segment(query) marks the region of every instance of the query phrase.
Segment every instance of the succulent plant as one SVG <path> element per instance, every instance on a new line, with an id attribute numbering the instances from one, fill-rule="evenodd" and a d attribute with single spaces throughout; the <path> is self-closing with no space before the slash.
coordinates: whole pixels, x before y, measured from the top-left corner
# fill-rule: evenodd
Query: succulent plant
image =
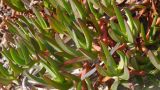
<path id="1" fill-rule="evenodd" d="M 6 0 L 5 4 L 6 4 L 15 10 L 15 11 L 20 13 L 11 19 L 4 20 L 5 24 L 12 35 L 12 40 L 3 47 L 2 54 L 7 59 L 8 67 L 4 67 L 3 63 L 0 64 L 0 84 L 5 85 L 13 84 L 32 89 L 41 88 L 47 88 L 51 89 L 54 88 L 62 90 L 67 90 L 71 88 L 75 88 L 78 90 L 97 90 L 99 86 L 103 85 L 108 87 L 111 90 L 118 90 L 121 86 L 132 89 L 135 83 L 139 83 L 143 87 L 145 78 L 151 78 L 159 83 L 157 76 L 159 75 L 160 65 L 160 36 L 158 20 L 159 16 L 158 9 L 155 5 L 156 1 L 152 1 L 152 6 L 155 6 L 154 13 L 147 17 L 150 21 L 145 22 L 140 19 L 144 17 L 140 12 L 145 8 L 148 8 L 145 3 L 138 4 L 133 2 L 128 7 L 126 3 L 124 6 L 125 0 L 120 4 L 114 0 L 43 0 L 33 5 L 33 0 Z M 72 73 L 77 69 L 81 69 L 77 74 Z M 151 5 L 149 0 L 147 4 Z M 133 10 L 137 8 L 141 10 Z M 145 24 L 148 22 L 148 25 Z"/>

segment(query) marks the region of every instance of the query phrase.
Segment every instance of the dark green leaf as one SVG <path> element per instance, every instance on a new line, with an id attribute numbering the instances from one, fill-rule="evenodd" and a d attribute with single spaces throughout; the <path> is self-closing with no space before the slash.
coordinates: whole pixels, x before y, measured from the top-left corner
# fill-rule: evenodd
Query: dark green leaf
<path id="1" fill-rule="evenodd" d="M 4 2 L 12 8 L 16 10 L 16 11 L 20 11 L 21 12 L 26 11 L 26 9 L 24 5 L 21 0 L 4 0 Z"/>
<path id="2" fill-rule="evenodd" d="M 106 45 L 102 42 L 101 41 L 101 46 L 104 54 L 105 56 L 104 60 L 103 60 L 108 72 L 115 74 L 117 74 L 116 66 L 117 68 L 117 66 L 113 58 L 109 52 L 109 50 L 108 50 Z"/>
<path id="3" fill-rule="evenodd" d="M 122 15 L 119 9 L 115 4 L 116 3 L 113 3 L 113 7 L 117 17 L 118 21 L 119 24 L 122 32 L 123 33 L 127 32 L 126 31 L 124 20 Z"/>
<path id="4" fill-rule="evenodd" d="M 86 41 L 86 46 L 88 50 L 91 50 L 92 42 L 92 38 L 90 33 L 91 33 L 87 26 L 86 26 L 84 22 L 81 22 L 83 21 L 79 19 L 78 21 L 82 31 L 83 31 Z"/>
<path id="5" fill-rule="evenodd" d="M 21 65 L 25 65 L 25 60 L 21 59 L 17 51 L 15 50 L 17 49 L 11 48 L 10 47 L 10 52 L 13 59 L 16 64 Z"/>
<path id="6" fill-rule="evenodd" d="M 100 75 L 104 76 L 108 76 L 107 69 L 105 69 L 102 67 L 101 66 L 97 66 L 97 70 Z"/>
<path id="7" fill-rule="evenodd" d="M 47 25 L 44 19 L 41 15 L 40 13 L 36 8 L 32 7 L 32 9 L 36 16 L 38 20 L 38 24 L 39 22 L 40 24 L 44 30 L 45 29 L 47 28 Z"/>
<path id="8" fill-rule="evenodd" d="M 70 47 L 66 46 L 63 42 L 58 34 L 56 34 L 55 37 L 55 39 L 57 43 L 61 48 L 62 49 L 66 52 L 74 56 L 76 56 L 80 55 L 78 52 Z"/>

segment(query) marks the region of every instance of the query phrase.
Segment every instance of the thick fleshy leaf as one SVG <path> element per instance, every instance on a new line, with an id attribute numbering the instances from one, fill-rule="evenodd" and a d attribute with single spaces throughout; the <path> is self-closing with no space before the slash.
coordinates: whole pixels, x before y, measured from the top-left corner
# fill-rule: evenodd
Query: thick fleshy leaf
<path id="1" fill-rule="evenodd" d="M 86 0 L 92 3 L 95 7 L 100 9 L 100 10 L 104 12 L 109 16 L 110 16 L 110 17 L 114 15 L 113 8 L 113 7 L 109 5 L 110 6 L 107 6 L 101 3 L 101 1 L 97 0 Z M 94 8 L 93 7 L 93 9 L 94 9 Z M 96 13 L 96 12 L 95 11 L 95 13 Z M 99 11 L 99 13 L 100 13 L 100 12 Z"/>
<path id="2" fill-rule="evenodd" d="M 94 8 L 92 3 L 88 0 L 87 0 L 89 7 L 91 11 L 96 18 L 97 19 L 98 19 L 102 16 L 101 13 L 97 13 L 96 9 Z"/>
<path id="3" fill-rule="evenodd" d="M 55 80 L 56 82 L 63 83 L 65 81 L 64 78 L 60 72 L 59 74 L 59 70 L 57 64 L 50 59 L 52 58 L 48 58 L 40 57 L 42 59 L 41 62 L 41 63 L 49 73 Z M 46 61 L 47 59 L 47 63 Z"/>
<path id="4" fill-rule="evenodd" d="M 26 35 L 23 31 L 23 29 L 21 29 L 17 26 L 14 24 L 18 22 L 14 22 L 8 21 L 8 24 L 9 22 L 11 26 L 15 29 L 16 33 L 17 34 L 22 38 L 26 40 L 27 40 L 27 36 Z"/>
<path id="5" fill-rule="evenodd" d="M 116 7 L 115 2 L 113 2 L 113 7 L 117 17 L 118 21 L 119 24 L 122 32 L 123 33 L 127 32 L 126 31 L 124 20 L 123 16 L 122 16 L 121 12 L 117 6 Z"/>
<path id="6" fill-rule="evenodd" d="M 121 32 L 120 28 L 118 24 L 111 20 L 110 23 L 110 25 L 112 29 L 116 34 L 120 35 L 125 36 L 125 34 Z"/>
<path id="7" fill-rule="evenodd" d="M 155 29 L 156 22 L 158 18 L 158 14 L 157 16 L 156 14 L 154 18 L 150 29 L 149 38 L 151 41 L 153 38 L 153 36 L 155 31 L 154 27 Z"/>
<path id="8" fill-rule="evenodd" d="M 27 10 L 26 9 L 24 5 L 21 0 L 4 0 L 4 2 L 12 8 L 16 10 L 17 11 L 23 12 Z"/>
<path id="9" fill-rule="evenodd" d="M 117 51 L 118 54 L 119 54 L 120 57 L 120 61 L 119 64 L 117 68 L 120 71 L 121 74 L 121 71 L 124 73 L 122 75 L 119 76 L 121 79 L 128 80 L 129 79 L 129 71 L 127 67 L 128 58 L 125 55 L 122 51 Z M 123 71 L 122 71 L 123 70 Z"/>
<path id="10" fill-rule="evenodd" d="M 100 29 L 99 25 L 95 16 L 91 14 L 92 15 L 89 15 L 91 19 L 91 21 L 93 24 L 96 30 L 97 34 L 97 35 L 101 35 L 100 34 L 101 29 Z"/>
<path id="11" fill-rule="evenodd" d="M 89 59 L 84 56 L 80 56 L 82 57 L 78 57 L 65 61 L 64 63 L 65 67 L 67 65 L 74 64 L 80 62 L 82 62 L 87 60 Z"/>
<path id="12" fill-rule="evenodd" d="M 80 48 L 81 46 L 79 42 L 79 40 L 75 31 L 73 29 L 70 33 L 72 36 L 73 41 L 74 41 L 77 48 Z"/>
<path id="13" fill-rule="evenodd" d="M 45 40 L 47 40 L 46 43 L 48 43 L 48 45 L 46 45 L 47 49 L 53 48 L 51 50 L 54 49 L 55 51 L 61 52 L 63 50 L 58 46 L 58 44 L 55 42 L 55 39 L 45 38 Z M 46 44 L 44 43 L 44 44 Z M 49 47 L 48 46 L 49 45 Z M 45 42 L 45 41 L 44 41 Z"/>
<path id="14" fill-rule="evenodd" d="M 93 90 L 92 83 L 90 79 L 88 78 L 85 79 L 87 86 L 88 89 L 86 90 Z"/>
<path id="15" fill-rule="evenodd" d="M 30 37 L 30 39 L 31 43 L 34 48 L 35 53 L 41 52 L 40 51 L 40 47 L 36 40 L 34 38 Z"/>
<path id="16" fill-rule="evenodd" d="M 26 46 L 22 43 L 21 45 L 20 43 L 20 47 L 22 52 L 21 55 L 22 53 L 24 60 L 25 58 L 25 63 L 28 64 L 29 63 L 31 59 L 30 60 L 29 52 Z"/>
<path id="17" fill-rule="evenodd" d="M 47 41 L 44 41 L 44 44 L 51 54 L 54 55 L 55 51 L 55 49 L 50 45 L 49 45 Z"/>
<path id="18" fill-rule="evenodd" d="M 86 41 L 86 46 L 88 50 L 91 50 L 92 42 L 92 37 L 90 33 L 92 33 L 90 31 L 83 21 L 79 19 L 78 21 L 82 31 L 83 31 Z"/>
<path id="19" fill-rule="evenodd" d="M 29 74 L 26 70 L 24 73 L 29 79 L 30 77 L 30 79 L 42 84 L 47 84 L 44 80 L 31 74 Z"/>
<path id="20" fill-rule="evenodd" d="M 64 31 L 68 31 L 66 27 L 60 22 L 54 18 L 53 18 L 49 16 L 48 15 L 48 20 L 51 27 L 53 29 L 57 32 L 60 33 L 64 33 Z"/>
<path id="21" fill-rule="evenodd" d="M 79 1 L 75 0 L 70 0 L 71 5 L 73 12 L 73 14 L 74 12 L 76 17 L 78 15 L 79 17 L 79 14 L 81 19 L 85 19 L 87 15 L 87 14 L 84 8 L 83 3 L 82 5 Z M 75 13 L 76 12 L 78 13 Z"/>
<path id="22" fill-rule="evenodd" d="M 7 85 L 9 85 L 12 81 L 13 80 L 9 80 L 4 78 L 0 78 L 0 84 Z"/>
<path id="23" fill-rule="evenodd" d="M 87 72 L 84 76 L 81 77 L 81 80 L 84 80 L 87 77 L 91 76 L 92 74 L 96 72 L 96 68 L 94 68 Z M 119 47 L 120 43 L 118 43 L 113 47 L 113 49 L 110 51 L 110 53 L 112 56 L 113 54 L 118 48 Z M 100 64 L 100 65 L 104 64 L 104 62 L 102 61 Z M 108 72 L 109 75 L 111 75 L 111 72 Z M 103 60 L 103 59 L 102 59 Z"/>
<path id="24" fill-rule="evenodd" d="M 72 18 L 69 17 L 66 13 L 67 12 L 65 12 L 59 7 L 57 7 L 56 12 L 56 19 L 60 22 L 64 24 L 66 26 L 70 26 L 72 23 Z M 63 21 L 64 22 L 61 21 L 62 19 Z"/>
<path id="25" fill-rule="evenodd" d="M 10 50 L 8 50 L 4 47 L 3 46 L 3 51 L 1 52 L 3 55 L 4 56 L 9 60 L 11 61 L 12 59 L 12 57 L 9 51 Z"/>
<path id="26" fill-rule="evenodd" d="M 124 68 L 125 62 L 125 54 L 120 51 L 117 51 L 118 55 L 119 53 L 120 59 L 119 64 L 117 68 L 118 70 L 122 70 Z"/>
<path id="27" fill-rule="evenodd" d="M 148 56 L 151 62 L 156 68 L 160 70 L 160 60 L 158 60 L 158 58 L 154 55 L 152 51 L 149 50 L 148 52 Z"/>
<path id="28" fill-rule="evenodd" d="M 37 30 L 37 31 L 42 33 L 45 34 L 46 32 L 44 28 L 43 28 L 39 22 L 39 20 L 35 18 L 31 18 L 31 21 L 34 26 Z M 36 34 L 36 31 L 31 30 L 33 29 L 30 29 L 31 33 L 32 35 L 33 33 L 33 38 L 34 36 L 33 32 L 34 33 L 35 32 Z"/>
<path id="29" fill-rule="evenodd" d="M 136 59 L 135 58 L 136 57 L 131 58 L 131 61 L 130 59 L 132 67 L 137 70 L 139 70 L 139 67 Z"/>
<path id="30" fill-rule="evenodd" d="M 61 48 L 62 49 L 66 52 L 74 56 L 76 56 L 80 55 L 80 53 L 70 47 L 69 47 L 63 43 L 63 42 L 58 34 L 56 34 L 55 37 L 55 39 L 57 43 Z"/>
<path id="31" fill-rule="evenodd" d="M 55 57 L 55 61 L 60 64 L 62 64 L 64 61 L 65 60 L 75 57 L 65 52 L 56 52 L 53 56 Z"/>
<path id="32" fill-rule="evenodd" d="M 112 6 L 111 5 L 111 0 L 102 0 L 102 4 L 103 2 L 106 7 Z"/>
<path id="33" fill-rule="evenodd" d="M 97 57 L 97 55 L 90 51 L 88 51 L 82 48 L 80 48 L 79 51 L 85 56 L 89 59 L 91 60 L 95 60 Z"/>
<path id="34" fill-rule="evenodd" d="M 107 71 L 107 69 L 102 68 L 104 67 L 98 66 L 96 67 L 99 74 L 103 76 L 108 76 Z"/>
<path id="35" fill-rule="evenodd" d="M 105 56 L 104 60 L 103 60 L 108 72 L 113 73 L 111 74 L 116 75 L 117 73 L 116 66 L 117 68 L 117 66 L 111 54 L 110 54 L 108 49 L 106 45 L 102 42 L 101 41 L 101 46 L 104 54 Z"/>
<path id="36" fill-rule="evenodd" d="M 4 65 L 0 64 L 0 72 L 4 77 L 9 78 L 10 75 L 7 69 L 2 66 Z"/>
<path id="37" fill-rule="evenodd" d="M 114 10 L 112 6 L 105 7 L 102 3 L 101 4 L 99 0 L 98 3 L 99 1 L 99 6 L 107 15 L 111 17 L 115 15 L 116 14 L 112 11 Z"/>
<path id="38" fill-rule="evenodd" d="M 11 48 L 10 47 L 10 52 L 13 59 L 16 64 L 21 65 L 25 65 L 25 60 L 24 60 L 21 58 L 20 57 L 17 51 L 15 50 L 17 49 Z"/>
<path id="39" fill-rule="evenodd" d="M 141 24 L 141 34 L 142 38 L 144 41 L 144 42 L 148 41 L 146 39 L 146 34 L 145 33 L 143 24 Z"/>
<path id="40" fill-rule="evenodd" d="M 124 70 L 122 75 L 120 76 L 119 77 L 124 80 L 128 80 L 130 75 L 129 72 L 129 71 L 126 65 L 124 65 Z"/>
<path id="41" fill-rule="evenodd" d="M 110 29 L 109 28 L 108 33 L 113 40 L 117 42 L 122 42 L 120 38 L 115 32 Z"/>
<path id="42" fill-rule="evenodd" d="M 141 24 L 139 20 L 137 19 L 133 19 L 135 30 L 135 36 L 137 36 L 140 31 L 141 33 L 140 28 L 141 30 Z"/>
<path id="43" fill-rule="evenodd" d="M 41 15 L 40 13 L 36 8 L 32 7 L 32 9 L 36 16 L 38 20 L 38 23 L 40 23 L 41 27 L 44 29 L 48 28 L 47 27 L 46 21 L 44 19 Z"/>
<path id="44" fill-rule="evenodd" d="M 19 26 L 20 30 L 22 30 L 23 34 L 25 34 L 27 36 L 29 32 L 26 28 L 28 28 L 23 26 L 25 25 L 21 24 L 23 23 L 17 20 L 16 22 Z"/>
<path id="45" fill-rule="evenodd" d="M 19 74 L 23 72 L 24 69 L 20 67 L 17 65 L 16 65 L 10 61 L 9 60 L 9 65 L 11 68 L 12 71 L 13 69 L 13 73 L 15 77 L 19 76 Z"/>
<path id="46" fill-rule="evenodd" d="M 129 42 L 132 43 L 134 42 L 134 39 L 133 34 L 126 21 L 124 21 L 126 29 L 126 32 L 128 39 Z"/>
<path id="47" fill-rule="evenodd" d="M 117 90 L 118 88 L 119 83 L 120 83 L 119 79 L 115 77 L 114 80 L 114 81 L 110 89 L 111 90 Z"/>
<path id="48" fill-rule="evenodd" d="M 80 80 L 76 87 L 76 90 L 82 90 L 82 82 Z"/>
<path id="49" fill-rule="evenodd" d="M 45 82 L 50 86 L 54 87 L 61 90 L 66 90 L 72 86 L 68 84 L 69 85 L 65 85 L 66 81 L 64 84 L 63 82 L 63 86 L 62 88 L 62 84 L 55 82 L 57 81 L 52 80 L 49 78 L 45 76 L 42 77 Z"/>
<path id="50" fill-rule="evenodd" d="M 134 24 L 132 15 L 130 11 L 128 10 L 130 9 L 125 8 L 124 10 L 126 14 L 128 21 L 129 26 L 132 31 L 133 33 L 134 31 L 133 32 L 134 29 Z"/>
<path id="51" fill-rule="evenodd" d="M 69 1 L 63 0 L 62 1 L 62 2 L 64 6 L 64 7 L 70 16 L 71 14 L 72 16 L 72 10 L 71 5 L 67 2 Z"/>
<path id="52" fill-rule="evenodd" d="M 53 7 L 57 7 L 58 4 L 57 4 L 56 0 L 48 0 L 51 4 Z"/>

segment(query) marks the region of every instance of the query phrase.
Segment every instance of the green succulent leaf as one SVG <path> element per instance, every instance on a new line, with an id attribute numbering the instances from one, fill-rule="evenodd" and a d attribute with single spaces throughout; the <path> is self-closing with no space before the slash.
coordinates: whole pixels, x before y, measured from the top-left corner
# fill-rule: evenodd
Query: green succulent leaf
<path id="1" fill-rule="evenodd" d="M 32 45 L 34 48 L 35 53 L 41 52 L 40 51 L 40 47 L 38 43 L 34 38 L 30 37 L 30 41 Z"/>
<path id="2" fill-rule="evenodd" d="M 87 86 L 88 90 L 93 90 L 92 83 L 90 79 L 88 78 L 85 79 Z"/>
<path id="3" fill-rule="evenodd" d="M 80 48 L 81 46 L 79 42 L 79 40 L 77 36 L 75 31 L 73 29 L 71 33 L 72 34 L 74 42 L 75 42 L 77 48 Z"/>
<path id="4" fill-rule="evenodd" d="M 95 60 L 97 58 L 96 54 L 90 51 L 86 50 L 82 48 L 79 48 L 79 51 L 90 60 Z"/>
<path id="5" fill-rule="evenodd" d="M 12 57 L 9 51 L 10 50 L 8 50 L 4 47 L 3 46 L 3 51 L 2 52 L 3 56 L 5 56 L 10 62 L 12 59 Z"/>
<path id="6" fill-rule="evenodd" d="M 36 8 L 32 7 L 32 9 L 36 16 L 38 20 L 38 22 L 44 30 L 45 28 L 46 30 L 47 26 L 46 21 L 44 19 L 41 15 L 40 13 Z"/>
<path id="7" fill-rule="evenodd" d="M 131 30 L 128 25 L 126 21 L 124 21 L 125 23 L 126 28 L 126 32 L 128 39 L 129 42 L 132 43 L 134 42 L 133 32 Z"/>
<path id="8" fill-rule="evenodd" d="M 146 35 L 145 33 L 143 24 L 141 24 L 141 33 L 142 39 L 145 41 L 143 42 L 147 42 Z"/>
<path id="9" fill-rule="evenodd" d="M 124 10 L 126 14 L 128 21 L 129 26 L 132 31 L 133 33 L 134 31 L 133 32 L 134 29 L 134 23 L 132 15 L 130 11 L 128 10 L 130 9 L 125 8 Z"/>
<path id="10" fill-rule="evenodd" d="M 2 66 L 4 65 L 0 64 L 0 73 L 5 77 L 9 78 L 10 75 L 7 69 Z"/>
<path id="11" fill-rule="evenodd" d="M 87 26 L 82 22 L 83 21 L 79 19 L 78 21 L 82 31 L 83 31 L 86 41 L 86 46 L 88 50 L 91 50 L 92 42 L 92 38 L 90 33 L 91 33 Z"/>
<path id="12" fill-rule="evenodd" d="M 103 2 L 106 7 L 112 6 L 111 5 L 111 0 L 102 0 L 102 4 Z"/>
<path id="13" fill-rule="evenodd" d="M 61 82 L 64 82 L 65 80 L 63 76 L 61 76 L 63 75 L 59 73 L 58 65 L 57 64 L 53 59 L 49 58 L 44 59 L 43 57 L 43 60 L 47 60 L 51 67 L 51 68 L 54 72 L 57 78 L 59 78 Z"/>
<path id="14" fill-rule="evenodd" d="M 113 3 L 113 7 L 118 20 L 118 22 L 120 26 L 122 33 L 125 33 L 126 31 L 124 20 L 123 16 L 122 16 L 121 12 L 117 6 L 116 7 L 115 3 Z"/>
<path id="15" fill-rule="evenodd" d="M 82 83 L 83 82 L 79 81 L 76 87 L 76 90 L 82 90 Z"/>
<path id="16" fill-rule="evenodd" d="M 82 57 L 78 57 L 70 59 L 64 62 L 64 65 L 70 65 L 80 62 L 87 61 L 89 59 L 84 56 L 80 56 Z"/>
<path id="17" fill-rule="evenodd" d="M 22 1 L 20 0 L 5 0 L 4 2 L 12 8 L 16 10 L 17 11 L 22 12 L 26 11 L 26 9 Z"/>
<path id="18" fill-rule="evenodd" d="M 61 48 L 62 49 L 66 52 L 70 54 L 71 55 L 75 56 L 79 56 L 81 54 L 79 53 L 73 49 L 64 44 L 59 35 L 57 33 L 55 36 L 55 39 L 57 43 Z"/>
<path id="19" fill-rule="evenodd" d="M 148 56 L 150 60 L 150 61 L 156 68 L 160 70 L 160 60 L 158 60 L 158 58 L 154 55 L 152 51 L 149 50 L 148 52 Z"/>
<path id="20" fill-rule="evenodd" d="M 97 19 L 98 19 L 102 16 L 101 13 L 97 13 L 96 9 L 94 8 L 92 2 L 91 4 L 90 0 L 87 0 L 89 7 L 91 11 L 96 18 Z"/>
<path id="21" fill-rule="evenodd" d="M 13 80 L 9 80 L 4 78 L 0 78 L 0 84 L 7 85 L 11 83 L 12 81 Z"/>
<path id="22" fill-rule="evenodd" d="M 112 73 L 114 75 L 118 74 L 117 73 L 117 69 L 116 68 L 117 66 L 113 58 L 109 52 L 109 50 L 108 50 L 106 45 L 102 42 L 101 41 L 101 46 L 104 54 L 105 56 L 104 60 L 103 60 L 108 72 Z"/>
<path id="23" fill-rule="evenodd" d="M 116 76 L 114 79 L 114 81 L 110 89 L 113 90 L 117 90 L 118 88 L 118 84 L 119 86 L 120 82 Z"/>
<path id="24" fill-rule="evenodd" d="M 117 68 L 118 70 L 122 70 L 124 68 L 126 60 L 125 62 L 125 54 L 120 51 L 117 51 L 118 55 L 119 53 L 120 59 L 119 64 Z"/>
<path id="25" fill-rule="evenodd" d="M 116 14 L 112 11 L 114 10 L 112 6 L 108 6 L 106 7 L 101 3 L 98 1 L 99 2 L 99 6 L 107 15 L 111 17 L 115 15 Z"/>
<path id="26" fill-rule="evenodd" d="M 48 19 L 50 25 L 52 29 L 54 29 L 56 32 L 61 33 L 65 33 L 63 32 L 68 31 L 66 27 L 60 22 L 54 18 L 53 18 L 49 16 Z"/>
<path id="27" fill-rule="evenodd" d="M 29 79 L 30 77 L 30 79 L 42 84 L 48 84 L 41 78 L 40 78 L 28 73 L 26 70 L 24 73 Z"/>
<path id="28" fill-rule="evenodd" d="M 25 60 L 22 59 L 19 55 L 16 49 L 12 48 L 10 48 L 10 52 L 13 59 L 16 64 L 21 65 L 25 65 Z"/>
<path id="29" fill-rule="evenodd" d="M 62 87 L 62 84 L 55 82 L 57 81 L 52 80 L 49 78 L 45 76 L 43 76 L 43 80 L 49 85 L 58 89 L 63 90 L 67 90 L 69 86 L 65 85 Z M 64 84 L 64 83 L 63 82 L 63 84 Z"/>
<path id="30" fill-rule="evenodd" d="M 123 74 L 119 76 L 120 78 L 124 80 L 128 80 L 130 76 L 129 71 L 126 65 L 124 65 L 124 69 Z"/>
<path id="31" fill-rule="evenodd" d="M 71 5 L 67 2 L 69 1 L 63 0 L 62 1 L 62 2 L 66 11 L 67 11 L 69 15 L 72 15 L 72 10 Z"/>
<path id="32" fill-rule="evenodd" d="M 153 40 L 153 37 L 155 31 L 156 33 L 155 28 L 156 22 L 158 18 L 158 15 L 155 15 L 155 16 L 152 23 L 150 30 L 149 37 L 150 40 Z"/>
<path id="33" fill-rule="evenodd" d="M 20 46 L 22 53 L 21 53 L 24 59 L 25 59 L 25 63 L 28 64 L 31 60 L 29 54 L 29 52 L 26 46 L 22 43 L 21 42 Z"/>
<path id="34" fill-rule="evenodd" d="M 97 66 L 97 70 L 100 75 L 104 76 L 108 76 L 107 69 L 105 69 L 102 67 L 101 66 Z"/>
<path id="35" fill-rule="evenodd" d="M 109 28 L 108 33 L 113 40 L 117 42 L 122 42 L 120 38 L 115 32 L 110 29 Z"/>
<path id="36" fill-rule="evenodd" d="M 84 8 L 83 3 L 82 5 L 79 1 L 75 0 L 70 0 L 71 5 L 73 12 L 75 16 L 78 16 L 82 19 L 85 19 L 87 15 L 87 14 Z M 81 16 L 79 16 L 79 15 L 80 15 Z"/>
<path id="37" fill-rule="evenodd" d="M 131 64 L 134 69 L 139 70 L 138 62 L 137 61 L 134 56 L 132 59 L 131 57 Z"/>

